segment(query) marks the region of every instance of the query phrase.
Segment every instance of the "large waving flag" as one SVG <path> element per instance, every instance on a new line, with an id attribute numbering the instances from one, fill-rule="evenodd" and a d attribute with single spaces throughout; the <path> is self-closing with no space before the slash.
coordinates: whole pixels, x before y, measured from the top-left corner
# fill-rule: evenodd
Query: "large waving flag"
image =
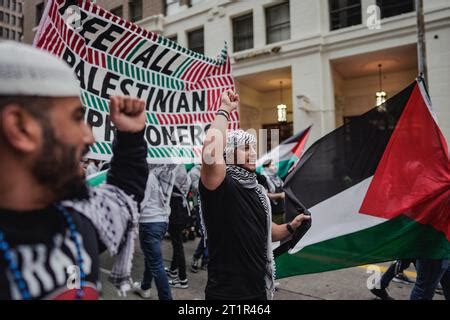
<path id="1" fill-rule="evenodd" d="M 297 167 L 286 179 L 285 186 L 305 208 L 311 212 L 312 226 L 303 238 L 290 251 L 279 256 L 276 260 L 278 277 L 318 272 L 402 258 L 450 258 L 450 166 L 447 145 L 433 115 L 429 98 L 422 80 L 418 80 L 378 108 L 373 109 L 320 139 L 306 151 Z M 291 218 L 295 213 L 295 207 L 287 207 Z M 287 201 L 293 203 L 292 198 Z"/>
<path id="2" fill-rule="evenodd" d="M 307 141 L 310 132 L 311 126 L 306 129 L 285 140 L 279 145 L 268 153 L 263 156 L 257 160 L 256 164 L 257 168 L 257 172 L 261 172 L 263 163 L 267 160 L 270 159 L 274 160 L 276 165 L 278 169 L 277 173 L 280 178 L 284 179 L 290 170 L 295 167 L 299 160 L 301 156 Z"/>
<path id="3" fill-rule="evenodd" d="M 223 91 L 234 88 L 229 57 L 225 47 L 217 59 L 210 58 L 185 48 L 170 40 L 114 15 L 88 0 L 49 0 L 34 41 L 34 46 L 48 51 L 64 60 L 72 67 L 80 82 L 81 100 L 86 109 L 86 121 L 92 126 L 96 143 L 90 147 L 89 158 L 108 160 L 112 156 L 111 143 L 113 139 L 114 129 L 109 116 L 109 95 L 130 95 L 146 100 L 146 124 L 145 137 L 148 144 L 148 161 L 155 163 L 181 162 L 188 163 L 199 163 L 204 132 L 215 116 L 216 111 L 220 106 L 220 96 Z M 237 112 L 232 112 L 231 117 L 230 128 L 236 129 L 240 126 Z"/>

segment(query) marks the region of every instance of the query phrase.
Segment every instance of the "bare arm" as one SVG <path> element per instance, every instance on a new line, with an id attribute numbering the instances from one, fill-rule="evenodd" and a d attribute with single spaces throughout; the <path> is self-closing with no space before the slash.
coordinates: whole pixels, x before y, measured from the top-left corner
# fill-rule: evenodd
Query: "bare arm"
<path id="1" fill-rule="evenodd" d="M 140 203 L 144 196 L 145 189 L 148 173 L 148 166 L 146 161 L 147 147 L 144 137 L 145 119 L 145 105 L 144 101 L 130 97 L 110 97 L 110 105 L 111 119 L 117 129 L 113 145 L 113 157 L 111 160 L 111 168 L 108 173 L 107 182 L 120 188 L 128 194 L 134 196 L 134 200 Z"/>
<path id="2" fill-rule="evenodd" d="M 279 224 L 272 223 L 272 242 L 281 241 L 288 238 L 292 234 L 288 231 L 287 224 L 277 225 Z M 307 215 L 301 214 L 299 214 L 289 223 L 294 231 L 301 225 L 304 220 L 308 220 L 311 218 Z"/>
<path id="3" fill-rule="evenodd" d="M 223 154 L 226 144 L 226 137 L 228 125 L 228 121 L 226 117 L 220 114 L 217 114 L 206 136 L 202 153 L 201 180 L 203 184 L 207 189 L 212 191 L 218 188 L 224 179 L 226 172 L 226 166 Z M 237 106 L 239 102 L 239 96 L 230 90 L 228 90 L 222 94 L 222 106 L 219 108 L 230 114 Z"/>

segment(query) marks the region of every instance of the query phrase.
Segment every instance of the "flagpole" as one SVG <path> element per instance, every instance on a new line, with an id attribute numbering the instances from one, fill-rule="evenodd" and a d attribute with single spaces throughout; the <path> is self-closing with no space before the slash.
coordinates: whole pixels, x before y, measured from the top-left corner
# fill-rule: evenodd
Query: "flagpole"
<path id="1" fill-rule="evenodd" d="M 426 84 L 428 85 L 427 65 L 426 60 L 426 52 L 425 29 L 424 15 L 423 6 L 423 0 L 415 0 L 415 6 L 417 18 L 417 30 L 418 40 L 417 44 L 418 62 L 418 69 L 419 73 L 424 79 Z"/>

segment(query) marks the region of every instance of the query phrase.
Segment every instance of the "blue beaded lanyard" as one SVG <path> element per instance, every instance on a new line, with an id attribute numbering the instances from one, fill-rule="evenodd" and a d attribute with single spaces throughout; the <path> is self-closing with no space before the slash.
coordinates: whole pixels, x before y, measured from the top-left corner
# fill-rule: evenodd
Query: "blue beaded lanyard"
<path id="1" fill-rule="evenodd" d="M 7 266 L 19 290 L 23 300 L 30 300 L 31 296 L 23 277 L 22 273 L 19 269 L 17 263 L 13 259 L 8 242 L 5 239 L 3 232 L 0 229 L 0 250 L 7 264 Z M 66 222 L 69 227 L 70 237 L 74 242 L 76 246 L 77 255 L 76 259 L 76 263 L 80 270 L 80 288 L 77 288 L 76 294 L 76 298 L 80 299 L 84 296 L 83 287 L 85 284 L 84 280 L 85 276 L 83 265 L 83 261 L 81 251 L 81 245 L 79 241 L 78 233 L 72 218 L 68 212 L 66 208 L 59 204 L 54 206 L 62 213 L 65 218 Z"/>

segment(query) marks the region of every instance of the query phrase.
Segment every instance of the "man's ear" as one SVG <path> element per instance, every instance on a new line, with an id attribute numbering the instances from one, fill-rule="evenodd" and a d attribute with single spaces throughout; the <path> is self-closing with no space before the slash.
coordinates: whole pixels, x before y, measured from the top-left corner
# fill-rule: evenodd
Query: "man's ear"
<path id="1" fill-rule="evenodd" d="M 41 125 L 38 120 L 25 110 L 19 106 L 13 104 L 5 106 L 1 112 L 0 121 L 0 129 L 7 145 L 19 152 L 26 153 L 32 153 L 40 148 L 42 137 L 42 130 Z"/>

